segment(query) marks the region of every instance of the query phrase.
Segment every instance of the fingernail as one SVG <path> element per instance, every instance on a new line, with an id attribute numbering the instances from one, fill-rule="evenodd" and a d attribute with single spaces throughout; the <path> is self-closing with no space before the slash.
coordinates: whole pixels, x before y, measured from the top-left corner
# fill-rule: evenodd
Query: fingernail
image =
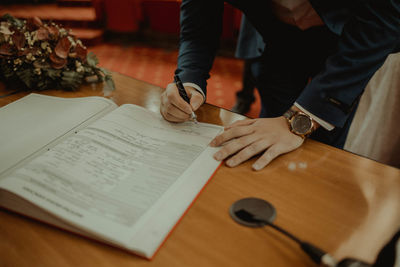
<path id="1" fill-rule="evenodd" d="M 231 159 L 232 160 L 229 160 L 225 163 L 230 167 L 232 167 L 236 165 L 236 161 Z"/>
<path id="2" fill-rule="evenodd" d="M 252 165 L 253 169 L 257 171 L 258 171 L 263 167 L 256 163 Z"/>
<path id="3" fill-rule="evenodd" d="M 216 143 L 215 139 L 211 141 L 210 146 L 215 146 L 216 144 Z"/>
<path id="4" fill-rule="evenodd" d="M 222 156 L 220 152 L 218 152 L 214 154 L 214 158 L 219 161 L 221 160 Z"/>

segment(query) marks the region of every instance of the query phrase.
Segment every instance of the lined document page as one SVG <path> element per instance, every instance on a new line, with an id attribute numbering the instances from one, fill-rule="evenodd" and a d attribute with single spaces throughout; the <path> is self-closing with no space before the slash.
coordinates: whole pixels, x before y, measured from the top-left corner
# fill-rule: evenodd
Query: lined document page
<path id="1" fill-rule="evenodd" d="M 48 96 L 37 94 L 31 94 L 0 109 L 0 174 L 12 167 L 65 134 L 77 127 L 93 119 L 100 117 L 114 109 L 118 106 L 110 100 L 100 97 L 68 98 L 64 98 Z"/>
<path id="2" fill-rule="evenodd" d="M 168 123 L 157 114 L 134 105 L 124 105 L 73 135 L 16 171 L 0 183 L 0 186 L 22 196 L 71 223 L 82 227 L 88 231 L 103 235 L 115 243 L 123 243 L 127 246 L 133 242 L 132 236 L 143 228 L 146 224 L 145 218 L 150 219 L 154 217 L 155 207 L 165 206 L 166 202 L 182 184 L 178 179 L 195 179 L 197 173 L 202 175 L 202 179 L 191 195 L 182 200 L 188 205 L 220 163 L 212 159 L 212 154 L 215 150 L 207 146 L 211 140 L 221 131 L 223 127 L 209 124 L 188 122 L 180 124 Z M 154 251 L 173 225 L 182 214 L 174 214 L 175 220 L 160 226 L 164 231 L 148 244 L 150 252 L 141 252 L 149 257 Z M 191 167 L 201 165 L 204 161 L 206 173 L 190 171 Z M 133 245 L 132 249 L 141 250 Z"/>

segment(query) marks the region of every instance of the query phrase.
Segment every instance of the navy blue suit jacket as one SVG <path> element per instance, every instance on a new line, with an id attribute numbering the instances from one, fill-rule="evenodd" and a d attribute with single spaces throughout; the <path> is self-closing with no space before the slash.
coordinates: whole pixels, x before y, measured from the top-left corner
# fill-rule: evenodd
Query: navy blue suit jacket
<path id="1" fill-rule="evenodd" d="M 330 30 L 340 36 L 338 50 L 327 59 L 324 69 L 306 86 L 296 102 L 310 112 L 324 120 L 338 127 L 343 126 L 353 107 L 358 100 L 370 78 L 383 63 L 388 54 L 398 51 L 400 47 L 400 0 L 309 0 Z M 181 24 L 180 47 L 177 72 L 183 82 L 190 82 L 198 84 L 206 94 L 206 83 L 218 45 L 222 27 L 222 18 L 224 2 L 228 2 L 242 11 L 253 25 L 264 38 L 264 42 L 268 44 L 268 37 L 269 27 L 273 27 L 271 11 L 266 0 L 232 0 L 228 1 L 216 0 L 183 0 L 181 7 Z"/>
<path id="2" fill-rule="evenodd" d="M 257 58 L 261 56 L 265 48 L 265 44 L 262 37 L 246 18 L 243 14 L 241 21 L 240 29 L 235 53 L 235 57 L 242 59 L 252 59 Z"/>

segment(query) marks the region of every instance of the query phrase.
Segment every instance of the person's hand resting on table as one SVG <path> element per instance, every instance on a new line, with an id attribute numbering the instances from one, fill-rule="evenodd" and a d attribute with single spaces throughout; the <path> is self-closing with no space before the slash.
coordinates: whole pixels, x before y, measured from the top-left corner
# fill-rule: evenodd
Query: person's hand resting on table
<path id="1" fill-rule="evenodd" d="M 223 133 L 219 135 L 211 142 L 211 146 L 223 146 L 213 157 L 217 160 L 223 160 L 227 158 L 226 165 L 230 167 L 234 167 L 256 155 L 262 153 L 256 162 L 252 166 L 254 170 L 260 170 L 270 163 L 274 159 L 280 155 L 294 150 L 302 145 L 304 139 L 290 132 L 286 119 L 283 117 L 269 118 L 250 119 L 238 121 L 225 128 Z"/>
<path id="2" fill-rule="evenodd" d="M 261 170 L 266 166 L 274 159 L 280 155 L 295 150 L 303 144 L 304 139 L 290 131 L 286 118 L 282 116 L 275 118 L 269 118 L 249 119 L 238 121 L 226 127 L 223 133 L 219 135 L 212 141 L 210 145 L 215 147 L 222 146 L 220 150 L 214 154 L 214 158 L 219 161 L 227 159 L 226 165 L 230 167 L 234 167 L 244 162 L 254 156 L 261 153 L 261 155 L 256 162 L 252 166 L 254 170 Z M 175 84 L 168 85 L 161 97 L 161 103 L 160 112 L 167 121 L 176 122 L 183 122 L 190 119 L 191 112 L 197 110 L 204 101 L 202 96 L 194 87 L 185 87 L 190 99 L 190 105 L 181 98 Z"/>

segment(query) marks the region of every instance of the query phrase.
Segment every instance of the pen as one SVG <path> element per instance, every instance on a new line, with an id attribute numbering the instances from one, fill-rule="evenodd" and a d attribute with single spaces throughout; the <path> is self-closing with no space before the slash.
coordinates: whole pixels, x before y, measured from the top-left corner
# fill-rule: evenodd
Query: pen
<path id="1" fill-rule="evenodd" d="M 190 104 L 190 100 L 178 75 L 175 74 L 174 76 L 174 80 L 178 89 L 179 93 L 179 94 L 183 99 L 185 101 L 189 104 Z M 197 122 L 197 117 L 193 110 L 191 114 L 191 118 L 196 124 Z"/>

